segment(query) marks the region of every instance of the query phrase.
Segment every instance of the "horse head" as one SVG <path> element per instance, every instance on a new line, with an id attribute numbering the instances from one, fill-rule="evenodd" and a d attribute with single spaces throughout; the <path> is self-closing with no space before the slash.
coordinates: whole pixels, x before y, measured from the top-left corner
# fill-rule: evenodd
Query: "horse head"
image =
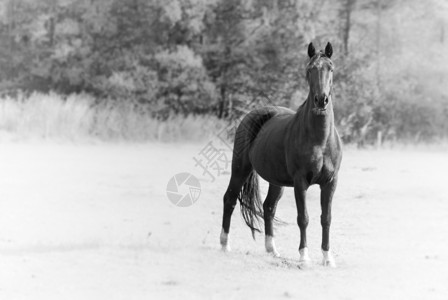
<path id="1" fill-rule="evenodd" d="M 315 48 L 312 43 L 309 44 L 308 49 L 308 55 L 310 60 L 306 68 L 306 77 L 310 87 L 310 98 L 313 104 L 312 109 L 314 113 L 321 115 L 325 114 L 329 103 L 331 102 L 331 94 L 333 79 L 333 72 L 334 66 L 331 57 L 333 52 L 332 45 L 328 42 L 325 48 L 325 51 L 316 52 Z"/>

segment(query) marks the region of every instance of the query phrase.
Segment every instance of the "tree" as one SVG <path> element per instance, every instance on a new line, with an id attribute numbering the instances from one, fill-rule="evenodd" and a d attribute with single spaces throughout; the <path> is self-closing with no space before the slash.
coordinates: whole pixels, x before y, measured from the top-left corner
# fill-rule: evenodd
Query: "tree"
<path id="1" fill-rule="evenodd" d="M 340 7 L 339 11 L 339 15 L 342 21 L 341 32 L 342 36 L 343 50 L 344 55 L 347 56 L 349 55 L 349 41 L 350 33 L 352 22 L 351 16 L 356 2 L 356 0 L 343 0 Z"/>

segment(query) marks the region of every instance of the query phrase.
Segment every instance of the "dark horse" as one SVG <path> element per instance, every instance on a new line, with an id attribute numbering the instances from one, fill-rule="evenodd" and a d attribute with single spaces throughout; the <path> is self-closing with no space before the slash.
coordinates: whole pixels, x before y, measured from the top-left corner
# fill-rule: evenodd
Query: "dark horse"
<path id="1" fill-rule="evenodd" d="M 224 197 L 224 207 L 222 229 L 220 240 L 223 250 L 230 250 L 228 239 L 231 217 L 238 198 L 239 199 L 243 218 L 252 231 L 258 231 L 259 217 L 263 217 L 265 226 L 265 245 L 267 252 L 278 256 L 274 241 L 273 223 L 277 204 L 282 195 L 285 186 L 294 188 L 297 211 L 297 222 L 300 230 L 299 265 L 304 267 L 310 264 L 307 246 L 306 231 L 309 221 L 306 203 L 306 192 L 310 185 L 319 184 L 321 191 L 321 213 L 323 265 L 335 267 L 335 263 L 330 251 L 329 240 L 329 232 L 331 220 L 331 205 L 338 178 L 338 172 L 342 157 L 341 141 L 334 125 L 334 117 L 331 93 L 332 89 L 333 65 L 331 58 L 333 50 L 329 42 L 324 51 L 317 52 L 311 42 L 308 47 L 309 62 L 306 68 L 306 76 L 310 89 L 307 99 L 295 112 L 287 108 L 269 106 L 252 111 L 245 116 L 236 132 L 234 147 L 230 182 Z M 262 205 L 259 193 L 257 173 L 269 183 L 268 195 Z"/>

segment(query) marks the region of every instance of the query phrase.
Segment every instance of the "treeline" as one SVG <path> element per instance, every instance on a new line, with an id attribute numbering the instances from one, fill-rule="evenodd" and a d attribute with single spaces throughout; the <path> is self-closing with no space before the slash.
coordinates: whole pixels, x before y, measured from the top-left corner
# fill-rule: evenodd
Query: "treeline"
<path id="1" fill-rule="evenodd" d="M 380 132 L 384 139 L 431 140 L 446 137 L 448 130 L 448 97 L 442 86 L 447 84 L 447 69 L 441 62 L 447 55 L 444 28 L 447 8 L 443 0 L 421 4 L 417 1 L 347 0 L 334 1 L 318 0 L 164 0 L 0 0 L 0 88 L 2 93 L 12 95 L 18 91 L 56 92 L 65 95 L 84 92 L 93 95 L 98 102 L 118 103 L 127 102 L 159 119 L 167 119 L 172 115 L 213 114 L 221 118 L 233 119 L 255 107 L 266 103 L 296 108 L 306 97 L 309 89 L 305 80 L 306 46 L 311 41 L 322 46 L 330 40 L 335 48 L 334 102 L 339 129 L 345 141 L 362 143 L 374 141 Z"/>

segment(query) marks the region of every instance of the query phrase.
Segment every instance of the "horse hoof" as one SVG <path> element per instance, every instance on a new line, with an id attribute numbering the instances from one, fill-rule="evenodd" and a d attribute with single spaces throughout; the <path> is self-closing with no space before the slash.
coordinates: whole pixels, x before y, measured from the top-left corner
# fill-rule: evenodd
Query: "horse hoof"
<path id="1" fill-rule="evenodd" d="M 228 245 L 222 245 L 221 250 L 224 252 L 230 252 L 231 251 L 231 247 Z"/>
<path id="2" fill-rule="evenodd" d="M 324 250 L 322 251 L 323 255 L 322 265 L 326 267 L 335 268 L 336 268 L 336 264 L 332 254 L 330 251 L 324 251 Z"/>
<path id="3" fill-rule="evenodd" d="M 271 254 L 272 256 L 277 258 L 280 257 L 280 253 L 274 249 L 275 250 L 267 250 L 267 253 Z"/>
<path id="4" fill-rule="evenodd" d="M 229 247 L 228 237 L 228 233 L 225 233 L 224 230 L 222 230 L 220 236 L 220 243 L 222 247 L 222 251 L 225 252 L 230 252 L 231 250 L 230 245 Z"/>
<path id="5" fill-rule="evenodd" d="M 311 268 L 312 264 L 311 260 L 299 260 L 299 265 L 297 266 L 301 269 L 307 269 Z"/>
<path id="6" fill-rule="evenodd" d="M 306 269 L 310 267 L 311 265 L 311 260 L 308 253 L 308 248 L 304 247 L 306 248 L 299 249 L 300 256 L 299 263 L 299 268 L 302 269 Z"/>
<path id="7" fill-rule="evenodd" d="M 275 239 L 271 236 L 266 236 L 265 239 L 265 248 L 268 254 L 269 253 L 273 253 L 271 254 L 275 257 L 280 257 L 280 255 L 276 248 L 274 240 Z"/>
<path id="8" fill-rule="evenodd" d="M 324 259 L 322 263 L 324 267 L 335 268 L 336 268 L 336 263 L 334 261 L 330 260 L 326 260 Z"/>

